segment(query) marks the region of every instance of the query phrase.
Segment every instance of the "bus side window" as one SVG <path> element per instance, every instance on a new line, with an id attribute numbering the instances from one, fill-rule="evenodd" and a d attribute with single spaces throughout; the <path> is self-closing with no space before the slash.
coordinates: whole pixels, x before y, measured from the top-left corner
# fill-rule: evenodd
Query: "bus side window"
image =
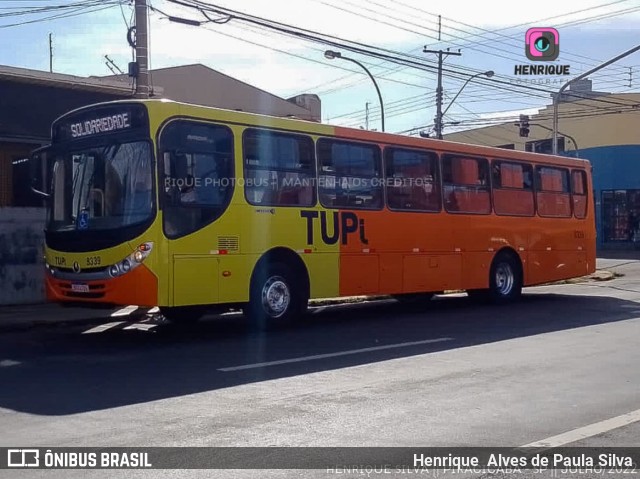
<path id="1" fill-rule="evenodd" d="M 165 234 L 170 238 L 177 238 L 195 231 L 216 220 L 225 210 L 230 202 L 233 191 L 233 139 L 231 130 L 224 126 L 188 120 L 179 120 L 169 123 L 164 129 L 160 138 L 160 148 L 162 152 L 164 176 L 163 223 Z"/>
<path id="2" fill-rule="evenodd" d="M 566 169 L 542 166 L 537 166 L 536 169 L 537 187 L 538 185 L 536 196 L 539 215 L 545 217 L 571 217 L 571 204 L 569 180 L 569 173 Z"/>
<path id="3" fill-rule="evenodd" d="M 446 211 L 453 212 L 480 214 L 489 214 L 491 210 L 488 175 L 489 167 L 486 158 L 472 158 L 446 154 L 442 159 L 443 170 L 443 185 Z"/>
<path id="4" fill-rule="evenodd" d="M 244 171 L 245 181 L 245 198 L 250 204 L 272 206 L 313 206 L 315 202 L 315 160 L 313 139 L 305 135 L 277 132 L 259 129 L 246 129 L 243 138 Z"/>
<path id="5" fill-rule="evenodd" d="M 392 148 L 387 148 L 384 153 L 387 191 L 387 202 L 390 209 L 424 211 L 431 211 L 436 212 L 441 210 L 441 202 L 438 171 L 437 170 L 438 158 L 437 154 L 427 151 Z"/>
<path id="6" fill-rule="evenodd" d="M 535 213 L 535 209 L 531 177 L 532 177 L 532 166 L 519 163 L 497 160 L 493 162 L 493 180 L 492 178 L 493 190 L 494 210 L 496 214 L 500 215 L 523 216 L 533 216 Z"/>
<path id="7" fill-rule="evenodd" d="M 319 194 L 321 204 L 326 207 L 356 209 L 381 209 L 383 205 L 382 172 L 380 149 L 378 145 L 358 142 L 351 142 L 322 138 L 318 140 L 318 162 L 320 166 L 319 183 Z"/>

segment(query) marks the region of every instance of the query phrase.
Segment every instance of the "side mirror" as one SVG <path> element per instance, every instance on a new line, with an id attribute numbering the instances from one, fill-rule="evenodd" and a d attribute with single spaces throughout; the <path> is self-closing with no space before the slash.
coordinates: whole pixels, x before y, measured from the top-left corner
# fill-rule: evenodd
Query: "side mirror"
<path id="1" fill-rule="evenodd" d="M 31 191 L 35 194 L 46 200 L 49 200 L 51 195 L 43 190 L 47 188 L 48 174 L 47 155 L 45 150 L 40 149 L 33 152 L 31 157 L 29 160 L 31 184 Z"/>

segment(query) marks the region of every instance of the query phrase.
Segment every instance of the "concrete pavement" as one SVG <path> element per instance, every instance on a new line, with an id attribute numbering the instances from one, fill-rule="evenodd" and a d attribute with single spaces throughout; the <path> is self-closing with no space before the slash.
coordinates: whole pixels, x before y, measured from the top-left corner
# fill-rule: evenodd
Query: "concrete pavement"
<path id="1" fill-rule="evenodd" d="M 176 330 L 160 325 L 152 329 L 88 328 L 72 323 L 64 328 L 43 328 L 0 335 L 0 383 L 12 386 L 0 389 L 0 444 L 32 446 L 396 446 L 518 446 L 539 441 L 640 409 L 637 336 L 640 332 L 640 272 L 634 264 L 614 264 L 626 275 L 610 281 L 546 286 L 528 289 L 521 302 L 502 307 L 479 306 L 462 296 L 443 299 L 418 312 L 394 303 L 318 308 L 306 326 L 277 332 L 249 334 L 235 317 L 207 322 L 194 329 Z M 154 478 L 229 477 L 308 477 L 328 479 L 336 475 L 320 471 L 164 471 L 127 471 L 126 477 Z M 587 438 L 588 444 L 612 446 L 636 446 L 639 423 Z M 32 471 L 20 477 L 125 477 L 117 471 Z"/>

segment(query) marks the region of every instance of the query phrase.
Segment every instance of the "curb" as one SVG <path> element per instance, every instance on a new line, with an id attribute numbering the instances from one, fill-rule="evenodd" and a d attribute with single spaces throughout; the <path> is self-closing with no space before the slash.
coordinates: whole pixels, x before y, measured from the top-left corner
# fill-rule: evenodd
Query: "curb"
<path id="1" fill-rule="evenodd" d="M 591 280 L 598 281 L 608 281 L 620 276 L 622 276 L 614 272 L 606 270 L 599 270 L 587 277 Z"/>

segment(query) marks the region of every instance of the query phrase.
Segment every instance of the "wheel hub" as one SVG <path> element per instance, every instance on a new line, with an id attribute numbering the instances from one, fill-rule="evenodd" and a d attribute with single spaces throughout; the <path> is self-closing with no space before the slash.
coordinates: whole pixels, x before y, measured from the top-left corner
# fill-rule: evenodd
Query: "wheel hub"
<path id="1" fill-rule="evenodd" d="M 515 276 L 513 271 L 509 264 L 505 263 L 502 263 L 497 266 L 495 274 L 495 278 L 496 288 L 500 295 L 504 296 L 508 296 L 511 292 L 514 286 L 515 282 Z"/>
<path id="2" fill-rule="evenodd" d="M 291 298 L 291 295 L 289 287 L 282 277 L 271 277 L 266 282 L 262 290 L 262 304 L 265 311 L 270 317 L 275 318 L 282 316 L 288 310 Z"/>

